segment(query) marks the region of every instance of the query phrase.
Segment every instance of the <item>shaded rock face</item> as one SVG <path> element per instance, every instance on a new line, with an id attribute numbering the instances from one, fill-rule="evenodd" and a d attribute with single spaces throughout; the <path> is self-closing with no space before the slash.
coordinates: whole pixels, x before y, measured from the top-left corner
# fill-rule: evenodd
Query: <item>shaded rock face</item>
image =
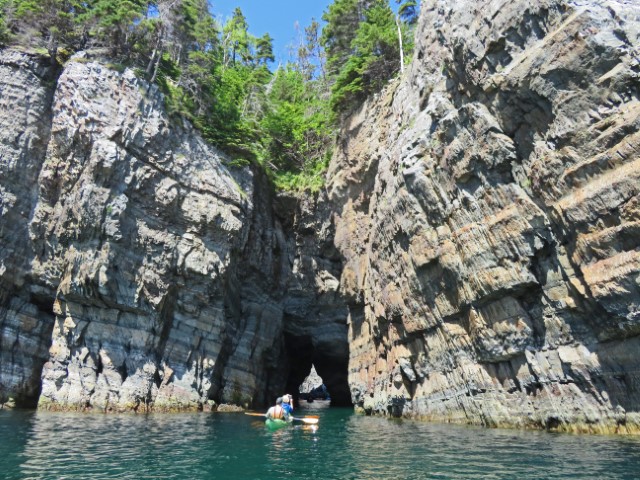
<path id="1" fill-rule="evenodd" d="M 17 402 L 27 405 L 36 405 L 40 390 L 40 371 L 47 358 L 54 317 L 52 310 L 53 292 L 39 285 L 32 285 L 30 277 L 30 262 L 34 255 L 29 235 L 28 222 L 37 202 L 38 192 L 38 177 L 44 161 L 51 128 L 51 106 L 55 85 L 51 80 L 58 74 L 50 69 L 49 62 L 26 56 L 17 52 L 9 52 L 0 58 L 0 84 L 2 88 L 0 99 L 0 225 L 0 403 L 5 403 L 12 395 Z"/>
<path id="2" fill-rule="evenodd" d="M 367 412 L 488 425 L 624 432 L 638 430 L 640 402 L 640 310 L 640 238 L 638 228 L 640 197 L 640 5 L 630 1 L 571 2 L 548 0 L 542 2 L 450 1 L 425 2 L 418 27 L 415 59 L 404 80 L 391 85 L 346 122 L 330 172 L 329 195 L 338 212 L 335 243 L 345 260 L 340 286 L 349 304 L 349 381 L 355 406 Z"/>
<path id="3" fill-rule="evenodd" d="M 293 228 L 298 220 L 295 209 L 280 212 L 290 227 L 285 229 L 272 207 L 275 201 L 265 178 L 248 170 L 230 172 L 224 165 L 224 156 L 203 141 L 190 126 L 165 115 L 162 95 L 130 72 L 114 72 L 87 54 L 78 55 L 60 72 L 53 72 L 37 57 L 9 50 L 0 54 L 0 235 L 3 247 L 0 256 L 0 403 L 10 398 L 20 406 L 37 404 L 44 409 L 116 411 L 158 411 L 208 409 L 214 402 L 262 406 L 284 392 L 291 364 L 284 331 L 313 339 L 314 351 L 331 363 L 336 355 L 344 363 L 340 379 L 347 396 L 346 367 L 348 353 L 345 303 L 340 322 L 330 303 L 338 301 L 335 266 L 329 268 L 309 256 L 320 255 L 312 246 L 305 249 Z M 295 317 L 310 320 L 304 325 L 286 321 Z M 324 327 L 319 323 L 327 317 L 338 323 Z M 313 302 L 326 296 L 318 308 Z"/>
<path id="4" fill-rule="evenodd" d="M 347 306 L 339 290 L 339 280 L 342 269 L 341 258 L 333 243 L 335 232 L 332 207 L 323 192 L 315 196 L 305 196 L 298 198 L 281 195 L 276 203 L 276 210 L 283 219 L 283 227 L 288 239 L 287 247 L 291 269 L 282 301 L 284 317 L 284 337 L 289 361 L 286 366 L 289 373 L 285 390 L 297 396 L 300 386 L 308 375 L 313 365 L 331 393 L 333 405 L 351 405 L 351 395 L 347 380 L 349 349 L 346 320 L 348 315 Z"/>

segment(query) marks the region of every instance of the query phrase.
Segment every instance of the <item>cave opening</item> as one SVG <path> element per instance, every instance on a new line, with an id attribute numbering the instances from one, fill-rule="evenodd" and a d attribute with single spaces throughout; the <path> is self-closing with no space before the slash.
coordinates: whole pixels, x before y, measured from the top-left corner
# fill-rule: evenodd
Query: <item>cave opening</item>
<path id="1" fill-rule="evenodd" d="M 293 395 L 297 405 L 301 402 L 300 387 L 314 367 L 329 395 L 331 406 L 352 406 L 350 390 L 348 384 L 348 344 L 338 345 L 333 342 L 324 343 L 313 338 L 309 335 L 296 335 L 285 333 L 285 343 L 288 356 L 289 372 L 286 384 L 286 391 Z"/>

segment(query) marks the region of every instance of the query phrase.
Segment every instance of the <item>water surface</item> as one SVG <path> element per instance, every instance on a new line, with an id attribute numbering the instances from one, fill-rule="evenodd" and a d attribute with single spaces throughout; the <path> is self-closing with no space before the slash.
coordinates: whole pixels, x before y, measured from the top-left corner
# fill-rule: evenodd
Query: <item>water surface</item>
<path id="1" fill-rule="evenodd" d="M 431 424 L 358 416 L 349 409 L 321 408 L 307 413 L 320 415 L 319 429 L 315 430 L 301 427 L 287 428 L 274 432 L 267 431 L 260 419 L 238 414 L 114 415 L 0 411 L 0 478 L 13 479 L 297 479 L 515 479 L 640 479 L 640 437 L 589 436 L 498 430 Z"/>

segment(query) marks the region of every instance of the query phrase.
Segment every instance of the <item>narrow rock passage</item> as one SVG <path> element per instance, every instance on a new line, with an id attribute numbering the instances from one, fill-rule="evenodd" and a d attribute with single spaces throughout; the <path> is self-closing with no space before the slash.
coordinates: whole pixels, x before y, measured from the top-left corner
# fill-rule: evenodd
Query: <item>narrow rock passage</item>
<path id="1" fill-rule="evenodd" d="M 290 368 L 285 390 L 294 395 L 297 401 L 299 387 L 311 370 L 312 365 L 315 365 L 316 370 L 322 378 L 327 389 L 331 396 L 331 406 L 352 406 L 351 397 L 348 385 L 348 349 L 327 348 L 328 345 L 316 345 L 313 338 L 309 336 L 301 336 L 285 335 L 285 342 Z"/>

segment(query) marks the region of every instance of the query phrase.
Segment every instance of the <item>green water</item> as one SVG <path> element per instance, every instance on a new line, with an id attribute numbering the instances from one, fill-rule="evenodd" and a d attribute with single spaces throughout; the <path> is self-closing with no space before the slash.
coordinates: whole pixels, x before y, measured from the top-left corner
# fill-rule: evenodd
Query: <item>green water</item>
<path id="1" fill-rule="evenodd" d="M 261 420 L 240 414 L 128 415 L 95 415 L 0 411 L 0 479 L 235 479 L 461 479 L 640 479 L 640 438 L 589 436 L 496 430 L 440 425 L 357 416 L 349 409 L 324 409 L 306 412 L 320 415 L 319 428 L 314 431 L 300 427 L 268 432 Z"/>

